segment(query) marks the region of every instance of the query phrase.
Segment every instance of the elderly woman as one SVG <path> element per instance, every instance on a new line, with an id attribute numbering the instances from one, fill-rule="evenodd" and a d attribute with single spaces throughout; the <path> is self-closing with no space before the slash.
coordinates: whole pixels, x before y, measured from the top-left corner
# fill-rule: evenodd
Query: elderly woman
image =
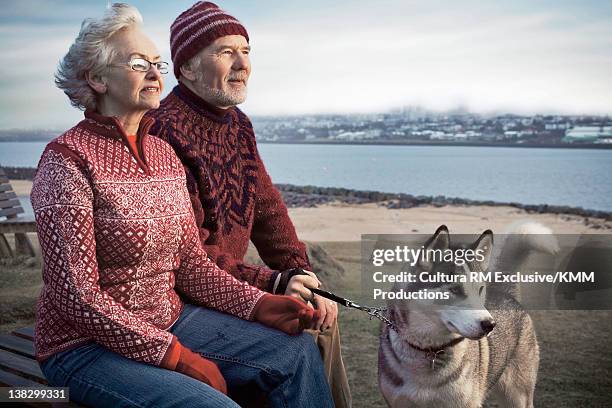
<path id="1" fill-rule="evenodd" d="M 262 389 L 271 406 L 299 407 L 332 405 L 319 354 L 310 337 L 299 332 L 316 324 L 317 313 L 292 297 L 269 295 L 232 277 L 209 261 L 200 243 L 185 182 L 184 168 L 170 146 L 147 133 L 153 121 L 142 118 L 147 110 L 157 108 L 168 63 L 161 61 L 157 48 L 140 29 L 142 19 L 136 8 L 116 3 L 100 20 L 85 20 L 77 38 L 60 65 L 55 81 L 74 106 L 85 109 L 85 119 L 47 145 L 40 161 L 31 196 L 44 260 L 43 285 L 37 308 L 36 356 L 50 385 L 70 387 L 71 399 L 92 406 L 187 406 L 232 407 L 239 406 L 224 394 L 228 391 Z"/>

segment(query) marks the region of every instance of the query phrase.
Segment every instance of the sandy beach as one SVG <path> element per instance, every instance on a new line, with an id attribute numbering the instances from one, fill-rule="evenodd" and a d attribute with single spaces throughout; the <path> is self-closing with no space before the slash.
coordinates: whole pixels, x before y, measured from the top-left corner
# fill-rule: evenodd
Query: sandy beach
<path id="1" fill-rule="evenodd" d="M 549 227 L 556 234 L 596 233 L 601 230 L 586 224 L 584 217 L 552 214 L 532 214 L 510 207 L 468 206 L 453 206 L 437 207 L 429 206 L 406 209 L 390 209 L 374 204 L 350 205 L 333 204 L 310 208 L 296 208 L 288 210 L 301 238 L 307 241 L 353 241 L 360 240 L 362 234 L 405 234 L 416 233 L 429 234 L 434 232 L 439 225 L 446 224 L 453 233 L 476 234 L 488 229 L 501 233 L 512 223 L 530 219 L 537 221 Z"/>
<path id="2" fill-rule="evenodd" d="M 10 182 L 13 188 L 15 193 L 19 196 L 29 195 L 31 190 L 32 184 L 32 182 L 28 180 L 15 180 L 11 179 Z"/>

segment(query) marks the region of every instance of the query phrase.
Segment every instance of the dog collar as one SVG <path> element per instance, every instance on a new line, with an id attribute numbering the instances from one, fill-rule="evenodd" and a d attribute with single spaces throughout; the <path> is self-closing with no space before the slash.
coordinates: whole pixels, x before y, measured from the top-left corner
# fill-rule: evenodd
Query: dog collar
<path id="1" fill-rule="evenodd" d="M 461 342 L 466 338 L 460 337 L 453 340 L 438 347 L 433 348 L 422 348 L 412 344 L 410 342 L 406 342 L 409 346 L 416 350 L 426 353 L 426 357 L 431 360 L 431 369 L 434 370 L 435 368 L 435 363 L 437 359 L 440 354 L 444 354 L 446 349 L 453 347 Z"/>
<path id="2" fill-rule="evenodd" d="M 464 337 L 460 337 L 453 340 L 438 347 L 424 348 L 422 348 L 408 342 L 407 343 L 409 346 L 419 351 L 428 353 L 432 353 L 436 354 L 444 352 L 445 349 L 448 348 L 452 347 L 458 344 L 465 339 Z"/>

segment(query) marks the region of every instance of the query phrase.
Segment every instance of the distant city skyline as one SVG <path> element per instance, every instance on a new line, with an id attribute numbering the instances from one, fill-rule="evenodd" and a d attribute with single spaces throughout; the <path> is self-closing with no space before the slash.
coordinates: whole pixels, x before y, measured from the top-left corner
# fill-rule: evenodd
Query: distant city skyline
<path id="1" fill-rule="evenodd" d="M 253 70 L 247 102 L 240 107 L 250 115 L 323 114 L 380 112 L 414 105 L 437 111 L 459 108 L 478 113 L 557 114 L 612 114 L 612 26 L 609 22 L 612 3 L 601 1 L 524 1 L 502 2 L 474 1 L 383 1 L 379 2 L 351 1 L 324 2 L 216 1 L 218 5 L 243 22 L 251 36 Z M 74 124 L 83 114 L 70 106 L 67 97 L 53 84 L 53 75 L 60 60 L 76 36 L 83 18 L 102 15 L 108 1 L 26 1 L 5 3 L 0 10 L 0 46 L 4 71 L 0 81 L 0 128 L 65 128 Z M 168 40 L 170 23 L 194 1 L 127 1 L 140 10 L 144 18 L 144 29 L 158 46 L 163 58 L 170 62 Z M 166 78 L 164 96 L 177 82 L 170 73 Z"/>

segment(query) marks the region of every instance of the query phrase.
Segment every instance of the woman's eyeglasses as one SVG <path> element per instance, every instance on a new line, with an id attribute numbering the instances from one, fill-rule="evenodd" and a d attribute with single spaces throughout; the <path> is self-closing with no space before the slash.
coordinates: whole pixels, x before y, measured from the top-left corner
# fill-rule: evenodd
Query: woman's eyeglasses
<path id="1" fill-rule="evenodd" d="M 136 57 L 138 58 L 133 58 L 125 64 L 109 64 L 109 66 L 129 66 L 132 70 L 140 72 L 148 72 L 153 65 L 161 74 L 168 74 L 169 63 L 163 61 L 155 62 L 148 61 L 147 59 L 140 57 Z"/>

